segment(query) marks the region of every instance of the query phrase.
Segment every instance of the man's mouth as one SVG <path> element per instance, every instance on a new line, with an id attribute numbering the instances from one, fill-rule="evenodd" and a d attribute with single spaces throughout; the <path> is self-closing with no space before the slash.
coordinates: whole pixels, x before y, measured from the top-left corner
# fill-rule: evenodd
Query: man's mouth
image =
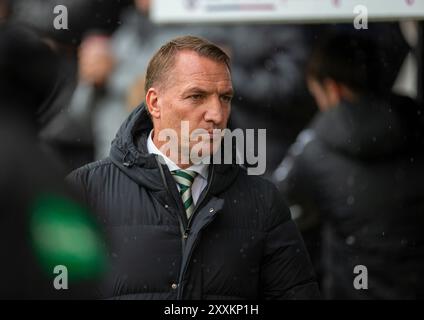
<path id="1" fill-rule="evenodd" d="M 190 140 L 193 141 L 197 141 L 201 140 L 205 141 L 206 140 L 210 140 L 210 141 L 214 140 L 216 141 L 221 140 L 224 135 L 224 130 L 220 129 L 212 129 L 206 130 L 208 129 L 202 129 L 201 132 L 196 132 L 194 135 L 193 132 L 190 136 Z"/>
<path id="2" fill-rule="evenodd" d="M 224 131 L 220 129 L 212 129 L 214 130 L 209 130 L 208 132 L 210 139 L 219 139 L 223 137 Z"/>

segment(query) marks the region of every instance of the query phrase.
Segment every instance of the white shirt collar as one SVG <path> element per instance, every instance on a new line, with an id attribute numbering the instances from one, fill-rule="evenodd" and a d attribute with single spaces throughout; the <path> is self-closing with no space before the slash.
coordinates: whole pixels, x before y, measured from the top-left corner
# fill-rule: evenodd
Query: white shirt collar
<path id="1" fill-rule="evenodd" d="M 152 139 L 153 130 L 151 130 L 148 137 L 147 142 L 147 148 L 149 153 L 152 154 L 160 155 L 164 160 L 170 171 L 171 171 L 181 170 L 181 168 L 165 155 L 157 148 Z M 208 167 L 210 167 L 206 164 L 193 164 L 193 165 L 185 169 L 185 170 L 189 170 L 193 171 L 197 173 L 205 179 L 207 180 L 208 176 Z"/>

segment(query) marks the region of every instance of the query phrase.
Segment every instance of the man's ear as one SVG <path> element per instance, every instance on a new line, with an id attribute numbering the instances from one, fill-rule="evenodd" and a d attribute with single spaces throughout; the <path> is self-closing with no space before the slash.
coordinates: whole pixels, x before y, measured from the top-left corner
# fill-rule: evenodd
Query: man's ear
<path id="1" fill-rule="evenodd" d="M 323 88 L 325 91 L 328 101 L 331 106 L 335 106 L 339 104 L 343 97 L 342 87 L 339 83 L 334 80 L 330 78 L 327 78 L 323 80 Z"/>
<path id="2" fill-rule="evenodd" d="M 352 102 L 356 100 L 356 96 L 354 92 L 348 87 L 342 83 L 336 81 L 330 78 L 328 78 L 324 80 L 324 87 L 326 91 L 329 100 L 333 105 L 337 105 L 338 104 L 343 100 L 351 101 Z"/>
<path id="3" fill-rule="evenodd" d="M 158 92 L 156 88 L 150 88 L 147 92 L 145 102 L 146 100 L 146 105 L 151 116 L 156 119 L 160 118 L 160 109 L 158 103 Z"/>

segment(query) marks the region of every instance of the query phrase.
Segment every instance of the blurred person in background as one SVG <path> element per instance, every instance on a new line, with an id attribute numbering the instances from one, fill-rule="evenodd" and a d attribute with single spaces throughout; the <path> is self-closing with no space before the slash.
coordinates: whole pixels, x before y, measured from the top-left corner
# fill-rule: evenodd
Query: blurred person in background
<path id="1" fill-rule="evenodd" d="M 68 172 L 94 159 L 94 146 L 91 119 L 91 111 L 79 105 L 72 105 L 71 100 L 78 81 L 78 48 L 84 37 L 89 33 L 98 33 L 107 37 L 118 28 L 121 22 L 119 18 L 121 10 L 129 5 L 132 0 L 111 0 L 107 1 L 95 0 L 15 0 L 11 2 L 10 20 L 15 23 L 27 26 L 38 33 L 58 52 L 61 74 L 65 80 L 58 97 L 50 109 L 55 115 L 49 122 L 45 123 L 40 132 L 41 138 L 46 141 L 63 162 Z M 58 5 L 64 6 L 67 10 L 67 29 L 56 29 L 53 22 L 58 16 L 53 9 Z"/>
<path id="2" fill-rule="evenodd" d="M 369 23 L 368 28 L 360 30 L 362 36 L 367 38 L 376 43 L 379 53 L 379 62 L 384 67 L 385 77 L 381 80 L 386 87 L 391 87 L 396 83 L 399 71 L 407 55 L 411 48 L 405 40 L 400 28 L 399 23 L 393 22 L 380 22 L 376 23 Z M 302 210 L 299 206 L 292 206 L 293 215 L 296 219 L 303 209 L 304 214 L 301 221 L 302 234 L 311 257 L 320 283 L 322 279 L 322 272 L 321 253 L 322 249 L 321 245 L 321 222 L 317 213 L 310 207 L 311 211 L 305 214 L 305 206 Z M 336 33 L 349 35 L 356 32 L 353 28 L 351 24 L 340 23 L 335 24 L 311 25 L 309 31 L 310 44 L 307 61 L 305 61 L 303 69 L 306 75 L 306 66 L 313 47 L 326 39 L 328 34 Z M 302 79 L 306 82 L 306 76 Z"/>
<path id="3" fill-rule="evenodd" d="M 86 209 L 79 204 L 77 197 L 71 195 L 63 183 L 64 168 L 38 138 L 39 129 L 54 116 L 51 107 L 60 94 L 64 79 L 60 69 L 60 60 L 56 53 L 34 33 L 23 27 L 7 24 L 0 26 L 0 133 L 1 138 L 0 175 L 0 249 L 2 256 L 0 267 L 0 299 L 42 299 L 89 298 L 106 265 L 102 237 L 96 223 Z M 55 286 L 55 267 L 60 265 L 67 267 L 67 274 L 56 285 L 64 285 L 67 289 L 58 290 Z"/>
<path id="4" fill-rule="evenodd" d="M 293 205 L 299 205 L 303 214 L 298 220 L 298 224 L 322 222 L 322 267 L 323 277 L 322 288 L 325 298 L 336 299 L 398 299 L 423 298 L 424 294 L 424 239 L 422 231 L 424 224 L 424 190 L 421 185 L 424 178 L 424 110 L 412 99 L 392 94 L 391 89 L 393 78 L 375 40 L 359 33 L 349 35 L 344 33 L 334 35 L 322 43 L 310 58 L 308 70 L 308 86 L 321 111 L 300 135 L 287 156 L 272 176 L 285 198 Z M 354 268 L 359 265 L 366 266 L 368 274 L 368 290 L 357 290 L 354 286 Z M 318 214 L 315 218 L 309 215 Z"/>

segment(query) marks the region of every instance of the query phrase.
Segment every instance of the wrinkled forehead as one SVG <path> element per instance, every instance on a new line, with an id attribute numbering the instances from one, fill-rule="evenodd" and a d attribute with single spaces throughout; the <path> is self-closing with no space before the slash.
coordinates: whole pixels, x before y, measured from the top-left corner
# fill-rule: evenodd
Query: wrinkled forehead
<path id="1" fill-rule="evenodd" d="M 218 87 L 227 89 L 232 86 L 231 75 L 229 68 L 224 62 L 216 61 L 210 58 L 201 56 L 194 52 L 180 52 L 180 53 L 176 56 L 174 66 L 171 70 L 170 75 L 173 79 L 176 85 L 184 86 L 197 84 L 200 85 Z"/>

